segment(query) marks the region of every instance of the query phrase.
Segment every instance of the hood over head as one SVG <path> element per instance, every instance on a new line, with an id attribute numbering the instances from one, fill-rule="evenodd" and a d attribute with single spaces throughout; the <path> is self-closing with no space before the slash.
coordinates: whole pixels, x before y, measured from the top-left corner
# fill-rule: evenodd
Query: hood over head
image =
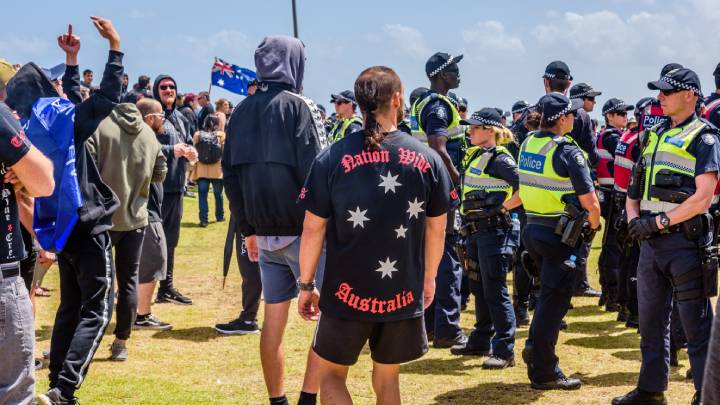
<path id="1" fill-rule="evenodd" d="M 261 82 L 270 82 L 283 83 L 291 86 L 297 91 L 301 91 L 304 73 L 305 56 L 304 49 L 304 44 L 299 40 L 295 38 L 287 36 L 268 36 L 260 43 L 255 52 L 255 62 L 258 80 Z"/>
<path id="2" fill-rule="evenodd" d="M 162 75 L 158 75 L 153 84 L 152 91 L 153 98 L 157 100 L 162 103 L 159 92 L 159 85 L 162 80 L 168 79 L 172 81 L 175 85 L 176 89 L 176 98 L 179 93 L 177 83 L 174 78 L 168 75 L 160 74 Z M 163 111 L 165 107 L 163 104 Z M 175 109 L 175 106 L 172 108 Z"/>
<path id="3" fill-rule="evenodd" d="M 51 82 L 42 69 L 32 62 L 24 65 L 13 77 L 7 84 L 7 95 L 6 104 L 11 108 L 16 111 L 21 118 L 29 118 L 32 113 L 32 107 L 39 98 L 50 97 L 59 97 L 54 85 Z"/>
<path id="4" fill-rule="evenodd" d="M 111 114 L 112 120 L 126 133 L 130 135 L 137 135 L 142 130 L 144 122 L 142 115 L 135 104 L 127 103 L 123 103 L 116 105 Z"/>

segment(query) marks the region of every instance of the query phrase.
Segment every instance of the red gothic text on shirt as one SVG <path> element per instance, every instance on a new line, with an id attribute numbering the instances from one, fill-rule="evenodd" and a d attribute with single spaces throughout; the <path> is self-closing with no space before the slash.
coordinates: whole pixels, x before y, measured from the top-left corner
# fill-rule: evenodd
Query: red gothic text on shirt
<path id="1" fill-rule="evenodd" d="M 344 173 L 348 173 L 358 167 L 371 163 L 386 163 L 390 161 L 389 151 L 385 150 L 375 151 L 370 151 L 364 150 L 359 154 L 351 155 L 347 154 L 342 157 L 341 163 L 344 168 Z"/>
<path id="2" fill-rule="evenodd" d="M 430 168 L 430 164 L 422 153 L 409 149 L 402 148 L 398 148 L 399 152 L 399 163 L 404 165 L 411 166 L 415 167 L 423 173 L 426 173 Z"/>
<path id="3" fill-rule="evenodd" d="M 363 312 L 369 312 L 373 314 L 378 314 L 391 313 L 401 309 L 409 305 L 414 301 L 414 297 L 411 291 L 407 291 L 403 290 L 402 293 L 398 293 L 392 298 L 385 300 L 381 300 L 374 297 L 361 297 L 351 292 L 354 289 L 347 283 L 341 283 L 335 295 L 340 300 L 352 309 Z"/>

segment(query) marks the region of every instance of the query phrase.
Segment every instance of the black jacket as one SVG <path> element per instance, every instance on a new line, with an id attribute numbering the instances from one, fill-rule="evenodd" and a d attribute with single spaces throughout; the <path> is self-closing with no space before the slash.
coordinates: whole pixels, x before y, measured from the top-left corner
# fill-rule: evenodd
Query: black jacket
<path id="1" fill-rule="evenodd" d="M 62 79 L 64 91 L 69 100 L 76 105 L 74 137 L 77 176 L 84 205 L 79 210 L 80 219 L 74 231 L 79 232 L 87 231 L 94 235 L 109 230 L 112 226 L 112 214 L 119 206 L 119 201 L 113 192 L 101 179 L 97 166 L 85 146 L 85 142 L 95 131 L 101 121 L 109 116 L 121 96 L 122 78 L 124 70 L 122 63 L 123 53 L 110 50 L 100 86 L 87 100 L 82 101 L 80 90 L 80 74 L 78 66 L 68 66 Z M 8 95 L 7 104 L 14 108 L 22 118 L 28 118 L 34 103 L 41 97 L 57 97 L 58 95 L 45 75 L 33 64 L 29 64 L 16 74 L 17 82 L 8 82 Z"/>
<path id="2" fill-rule="evenodd" d="M 164 110 L 166 120 L 164 124 L 164 132 L 158 136 L 158 140 L 161 144 L 163 153 L 166 158 L 168 171 L 163 184 L 164 193 L 181 193 L 185 191 L 186 187 L 186 176 L 188 160 L 184 157 L 176 158 L 174 154 L 174 145 L 180 143 L 192 145 L 192 136 L 188 122 L 183 115 L 174 107 L 169 110 Z M 175 82 L 173 78 L 167 75 L 159 75 L 156 79 L 153 88 L 153 95 L 156 100 L 160 100 L 158 87 L 160 82 L 165 79 L 169 79 Z"/>
<path id="3" fill-rule="evenodd" d="M 320 120 L 320 114 L 314 102 L 291 91 L 291 86 L 278 83 L 264 83 L 254 95 L 243 100 L 235 109 L 230 118 L 222 162 L 225 188 L 233 215 L 244 235 L 285 236 L 301 235 L 304 211 L 296 202 L 301 188 L 312 163 L 322 147 L 326 144 L 326 135 Z"/>

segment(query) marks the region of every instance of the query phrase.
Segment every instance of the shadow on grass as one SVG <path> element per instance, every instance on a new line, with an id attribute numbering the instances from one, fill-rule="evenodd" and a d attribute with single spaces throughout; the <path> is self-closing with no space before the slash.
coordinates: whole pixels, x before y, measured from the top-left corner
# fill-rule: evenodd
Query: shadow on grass
<path id="1" fill-rule="evenodd" d="M 571 377 L 579 378 L 583 384 L 600 387 L 607 387 L 633 385 L 637 382 L 639 372 L 614 372 L 612 373 L 602 374 L 594 376 L 585 376 L 581 374 L 575 374 Z"/>
<path id="2" fill-rule="evenodd" d="M 633 331 L 615 336 L 602 335 L 568 339 L 565 344 L 586 348 L 599 349 L 634 349 L 639 347 L 639 335 Z"/>
<path id="3" fill-rule="evenodd" d="M 35 333 L 36 341 L 39 342 L 50 340 L 52 333 L 52 326 L 48 325 L 42 325 L 41 328 L 35 330 Z"/>
<path id="4" fill-rule="evenodd" d="M 601 308 L 595 305 L 587 305 L 585 306 L 576 306 L 572 309 L 568 311 L 566 317 L 572 318 L 577 317 L 600 316 L 606 314 Z"/>
<path id="5" fill-rule="evenodd" d="M 178 329 L 174 329 L 166 331 L 162 331 L 154 334 L 152 337 L 158 339 L 170 339 L 183 340 L 197 342 L 206 342 L 220 337 L 219 333 L 210 327 L 192 327 L 194 328 Z"/>
<path id="6" fill-rule="evenodd" d="M 592 322 L 580 321 L 574 321 L 569 324 L 569 332 L 574 333 L 597 335 L 598 334 L 605 334 L 605 335 L 613 333 L 621 332 L 626 329 L 622 323 L 612 320 L 607 321 L 596 321 Z"/>
<path id="7" fill-rule="evenodd" d="M 543 394 L 543 392 L 531 389 L 530 384 L 505 383 L 499 382 L 497 383 L 485 383 L 474 387 L 455 390 L 440 394 L 434 398 L 433 405 L 448 404 L 488 404 L 519 405 L 533 403 L 539 399 Z"/>
<path id="8" fill-rule="evenodd" d="M 479 361 L 482 357 L 478 356 L 457 356 L 447 359 L 425 359 L 412 362 L 401 366 L 401 373 L 425 375 L 451 375 L 458 376 L 467 375 L 466 370 L 478 368 L 482 365 Z M 465 364 L 463 363 L 472 361 L 472 364 Z"/>
<path id="9" fill-rule="evenodd" d="M 641 361 L 642 357 L 641 352 L 638 348 L 638 350 L 629 350 L 619 351 L 612 353 L 612 356 L 622 360 L 635 361 Z"/>
<path id="10" fill-rule="evenodd" d="M 200 227 L 199 223 L 195 222 L 182 222 L 181 224 L 181 228 L 200 228 Z"/>

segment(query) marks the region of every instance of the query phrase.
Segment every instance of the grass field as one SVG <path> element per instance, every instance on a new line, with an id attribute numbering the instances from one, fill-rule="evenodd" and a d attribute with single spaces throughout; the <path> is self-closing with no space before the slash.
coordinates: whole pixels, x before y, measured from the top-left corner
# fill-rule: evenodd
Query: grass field
<path id="1" fill-rule="evenodd" d="M 194 305 L 185 307 L 170 304 L 154 305 L 153 312 L 175 327 L 170 332 L 134 331 L 129 344 L 130 359 L 124 363 L 107 362 L 114 323 L 109 328 L 82 387 L 76 394 L 84 404 L 267 404 L 259 357 L 259 335 L 225 337 L 218 335 L 213 328 L 214 323 L 235 319 L 240 309 L 240 278 L 235 263 L 231 269 L 226 287 L 222 289 L 222 253 L 227 223 L 213 223 L 207 228 L 197 228 L 197 199 L 186 199 L 184 222 L 177 254 L 175 275 L 177 287 L 194 300 Z M 530 389 L 520 353 L 528 334 L 527 327 L 518 330 L 516 348 L 517 366 L 503 371 L 486 371 L 479 368 L 483 359 L 455 357 L 446 350 L 433 349 L 421 359 L 402 366 L 402 400 L 407 404 L 609 404 L 612 397 L 626 392 L 634 386 L 640 366 L 639 334 L 615 321 L 615 315 L 602 311 L 593 298 L 573 299 L 575 307 L 567 316 L 568 330 L 560 334 L 558 349 L 561 367 L 566 374 L 578 377 L 584 382 L 581 390 L 569 392 L 543 392 Z M 314 325 L 299 318 L 293 306 L 285 337 L 286 373 L 286 389 L 292 404 L 297 400 Z M 55 266 L 46 277 L 45 286 L 53 289 L 51 298 L 38 298 L 37 340 L 36 354 L 49 349 L 51 332 L 59 295 L 57 272 Z M 350 373 L 349 386 L 356 404 L 373 404 L 374 397 L 370 383 L 371 362 L 367 350 Z M 689 403 L 694 391 L 691 383 L 683 378 L 689 363 L 683 351 L 679 368 L 672 369 L 668 398 L 670 404 Z M 47 369 L 37 373 L 37 391 L 44 392 L 47 388 Z M 598 250 L 596 246 L 590 259 L 592 284 L 597 287 L 596 261 Z M 473 325 L 474 313 L 467 311 L 462 316 L 462 326 L 468 331 Z"/>

